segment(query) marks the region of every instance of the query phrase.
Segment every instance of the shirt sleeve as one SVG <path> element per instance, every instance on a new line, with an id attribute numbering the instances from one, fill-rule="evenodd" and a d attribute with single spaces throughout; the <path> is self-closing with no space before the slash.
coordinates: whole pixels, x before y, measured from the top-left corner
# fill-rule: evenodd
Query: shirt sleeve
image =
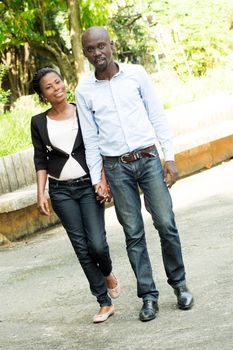
<path id="1" fill-rule="evenodd" d="M 156 95 L 154 87 L 147 74 L 145 70 L 142 66 L 138 66 L 140 67 L 140 74 L 138 74 L 140 81 L 140 87 L 141 97 L 148 114 L 148 116 L 154 128 L 156 136 L 161 146 L 163 153 L 165 161 L 169 161 L 174 160 L 174 150 L 171 135 L 169 128 L 168 121 L 165 112 L 161 103 Z"/>
<path id="2" fill-rule="evenodd" d="M 99 150 L 99 143 L 98 128 L 95 122 L 94 117 L 92 111 L 88 106 L 84 98 L 76 87 L 75 95 L 77 107 L 82 133 L 84 144 L 85 146 L 86 160 L 90 173 L 92 184 L 94 185 L 101 181 L 102 161 L 102 157 Z"/>

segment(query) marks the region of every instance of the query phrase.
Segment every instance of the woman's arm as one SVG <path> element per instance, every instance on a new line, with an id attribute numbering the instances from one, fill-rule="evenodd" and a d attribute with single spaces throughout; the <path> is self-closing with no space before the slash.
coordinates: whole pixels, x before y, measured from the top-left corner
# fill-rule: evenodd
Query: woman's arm
<path id="1" fill-rule="evenodd" d="M 31 124 L 31 135 L 32 141 L 34 148 L 34 162 L 36 171 L 42 170 L 46 170 L 47 168 L 47 156 L 48 156 L 46 147 L 43 140 L 39 129 L 38 130 L 38 125 L 39 123 L 43 123 L 43 119 L 39 118 L 40 114 L 39 116 L 36 116 L 32 117 Z"/>
<path id="2" fill-rule="evenodd" d="M 44 194 L 48 174 L 47 173 L 47 155 L 46 148 L 43 142 L 39 131 L 37 125 L 38 121 L 41 121 L 41 118 L 38 118 L 38 116 L 33 116 L 31 122 L 31 135 L 32 141 L 34 148 L 34 162 L 36 171 L 37 183 L 37 206 L 41 214 L 49 216 L 50 212 L 48 201 Z"/>
<path id="3" fill-rule="evenodd" d="M 46 198 L 44 193 L 47 180 L 47 171 L 45 170 L 40 170 L 38 171 L 37 172 L 37 206 L 41 214 L 49 216 L 50 214 L 49 204 L 47 198 Z"/>

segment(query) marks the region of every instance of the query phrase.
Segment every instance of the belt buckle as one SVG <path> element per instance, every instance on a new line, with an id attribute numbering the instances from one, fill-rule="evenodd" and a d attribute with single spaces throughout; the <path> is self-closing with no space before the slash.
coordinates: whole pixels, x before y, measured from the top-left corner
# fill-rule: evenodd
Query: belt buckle
<path id="1" fill-rule="evenodd" d="M 71 184 L 77 181 L 73 179 L 68 179 L 70 180 L 65 180 L 63 181 L 70 185 Z"/>
<path id="2" fill-rule="evenodd" d="M 142 156 L 142 155 L 141 151 L 140 151 L 133 153 L 134 160 L 137 160 L 141 158 Z"/>
<path id="3" fill-rule="evenodd" d="M 121 162 L 125 164 L 127 164 L 127 160 L 126 162 L 123 158 L 131 155 L 129 154 L 131 153 L 127 153 L 120 156 L 120 158 Z"/>
<path id="4" fill-rule="evenodd" d="M 85 175 L 83 176 L 82 176 L 75 180 L 76 183 L 83 182 L 88 179 L 84 177 L 86 176 Z"/>

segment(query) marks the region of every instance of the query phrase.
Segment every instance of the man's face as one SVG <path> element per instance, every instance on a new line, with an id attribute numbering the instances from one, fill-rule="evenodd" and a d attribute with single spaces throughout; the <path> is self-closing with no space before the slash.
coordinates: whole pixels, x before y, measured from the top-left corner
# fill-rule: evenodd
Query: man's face
<path id="1" fill-rule="evenodd" d="M 104 31 L 100 31 L 99 30 L 95 31 L 92 31 L 85 34 L 83 38 L 83 52 L 85 56 L 88 60 L 95 68 L 96 72 L 102 72 L 106 70 L 111 62 L 113 62 L 112 53 L 112 49 L 113 45 L 110 41 L 108 36 Z"/>

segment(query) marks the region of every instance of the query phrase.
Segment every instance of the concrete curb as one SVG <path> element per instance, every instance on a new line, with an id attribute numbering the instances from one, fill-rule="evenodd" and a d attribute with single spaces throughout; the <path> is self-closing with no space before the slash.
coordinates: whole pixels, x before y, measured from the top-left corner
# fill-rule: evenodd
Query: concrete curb
<path id="1" fill-rule="evenodd" d="M 176 165 L 179 173 L 179 177 L 183 177 L 194 173 L 200 170 L 205 169 L 209 169 L 209 168 L 233 157 L 233 135 L 216 140 L 215 140 L 184 151 L 176 154 L 175 157 Z"/>

